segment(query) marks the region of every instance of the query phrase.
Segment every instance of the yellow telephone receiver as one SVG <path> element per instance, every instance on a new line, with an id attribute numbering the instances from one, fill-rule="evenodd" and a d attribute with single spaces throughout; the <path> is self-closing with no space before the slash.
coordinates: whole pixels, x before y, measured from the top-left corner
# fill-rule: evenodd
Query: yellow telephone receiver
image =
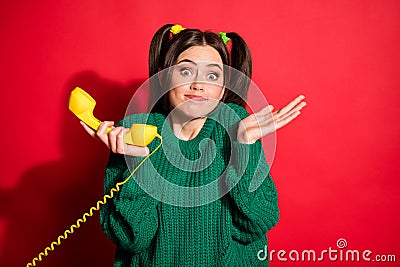
<path id="1" fill-rule="evenodd" d="M 93 113 L 96 102 L 89 94 L 82 89 L 77 86 L 71 93 L 69 100 L 69 109 L 82 121 L 96 131 L 101 123 L 101 121 L 94 117 Z M 128 144 L 139 146 L 146 146 L 153 141 L 154 137 L 162 138 L 157 132 L 157 127 L 155 126 L 143 124 L 133 124 L 127 134 L 124 135 L 124 142 Z M 107 133 L 114 128 L 110 127 L 106 130 L 106 134 Z"/>

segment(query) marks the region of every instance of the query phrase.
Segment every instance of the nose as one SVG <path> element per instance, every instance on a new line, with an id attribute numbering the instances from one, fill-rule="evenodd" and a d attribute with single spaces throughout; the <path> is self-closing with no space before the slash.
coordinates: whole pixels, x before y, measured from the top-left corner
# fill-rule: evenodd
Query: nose
<path id="1" fill-rule="evenodd" d="M 196 81 L 194 82 L 192 82 L 190 86 L 190 89 L 193 90 L 199 90 L 203 91 L 204 89 L 204 84 Z"/>

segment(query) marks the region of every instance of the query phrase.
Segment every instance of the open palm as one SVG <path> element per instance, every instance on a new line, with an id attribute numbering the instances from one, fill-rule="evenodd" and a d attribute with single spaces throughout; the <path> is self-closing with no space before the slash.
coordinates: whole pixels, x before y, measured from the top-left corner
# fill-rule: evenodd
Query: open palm
<path id="1" fill-rule="evenodd" d="M 250 115 L 241 121 L 238 128 L 237 139 L 238 142 L 250 144 L 255 142 L 259 139 L 271 133 L 284 126 L 290 122 L 294 119 L 301 113 L 300 111 L 305 105 L 306 107 L 306 102 L 304 102 L 305 96 L 299 95 L 288 104 L 284 107 L 276 111 L 272 112 L 274 108 L 271 104 L 267 106 L 258 112 Z"/>

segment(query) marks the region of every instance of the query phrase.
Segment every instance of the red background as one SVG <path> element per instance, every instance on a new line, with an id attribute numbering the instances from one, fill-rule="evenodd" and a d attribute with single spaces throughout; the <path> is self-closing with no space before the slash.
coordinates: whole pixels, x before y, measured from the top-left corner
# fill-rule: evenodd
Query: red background
<path id="1" fill-rule="evenodd" d="M 146 79 L 148 47 L 153 33 L 164 23 L 180 23 L 187 27 L 237 32 L 244 37 L 251 49 L 254 60 L 254 80 L 274 107 L 281 107 L 300 93 L 305 94 L 308 105 L 297 120 L 279 131 L 277 137 L 277 151 L 271 171 L 277 185 L 280 198 L 281 218 L 277 226 L 268 233 L 270 249 L 281 250 L 323 249 L 336 248 L 338 238 L 346 238 L 349 249 L 370 250 L 375 254 L 397 254 L 397 263 L 380 263 L 375 266 L 396 266 L 400 263 L 399 196 L 399 129 L 400 1 L 350 1 L 346 0 L 328 1 L 172 1 L 160 3 L 153 1 L 20 1 L 1 2 L 0 23 L 2 36 L 0 44 L 2 102 L 0 106 L 2 115 L 0 197 L 0 266 L 23 266 L 48 245 L 102 196 L 102 173 L 108 154 L 107 149 L 86 134 L 67 107 L 69 93 L 76 86 L 81 86 L 92 94 L 97 101 L 96 116 L 102 119 L 117 120 L 121 118 L 133 92 Z M 114 247 L 102 233 L 97 214 L 44 260 L 39 266 L 112 266 Z M 279 262 L 275 258 L 270 266 L 364 266 L 364 263 L 329 262 L 311 263 Z"/>

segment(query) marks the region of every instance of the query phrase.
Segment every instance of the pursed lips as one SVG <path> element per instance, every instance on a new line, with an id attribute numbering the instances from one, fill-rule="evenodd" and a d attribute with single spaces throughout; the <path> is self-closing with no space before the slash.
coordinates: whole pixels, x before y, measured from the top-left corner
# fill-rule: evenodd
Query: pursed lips
<path id="1" fill-rule="evenodd" d="M 200 102 L 208 100 L 204 97 L 199 95 L 185 95 L 185 97 L 191 100 L 199 102 Z"/>

